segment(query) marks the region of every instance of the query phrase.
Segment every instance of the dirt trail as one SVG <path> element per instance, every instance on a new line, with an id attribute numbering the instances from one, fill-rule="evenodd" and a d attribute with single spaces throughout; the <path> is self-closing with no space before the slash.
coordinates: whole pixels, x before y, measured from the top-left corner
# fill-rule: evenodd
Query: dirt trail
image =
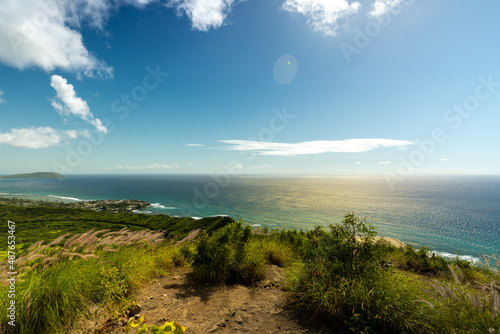
<path id="1" fill-rule="evenodd" d="M 290 294 L 282 289 L 283 281 L 283 269 L 269 264 L 266 276 L 256 287 L 252 288 L 239 285 L 218 288 L 207 286 L 201 286 L 193 282 L 188 278 L 190 269 L 183 269 L 177 270 L 162 278 L 154 280 L 151 284 L 137 292 L 134 297 L 142 309 L 140 314 L 145 316 L 145 322 L 149 325 L 161 325 L 166 321 L 175 321 L 187 328 L 186 334 L 213 333 L 308 333 L 312 327 L 317 327 L 306 319 L 301 319 L 288 305 Z M 119 323 L 109 323 L 104 326 L 102 320 L 100 324 L 87 322 L 87 329 L 77 333 L 99 333 L 114 334 L 123 333 L 123 326 Z M 314 333 L 325 332 L 316 328 Z M 98 326 L 102 329 L 97 331 Z"/>

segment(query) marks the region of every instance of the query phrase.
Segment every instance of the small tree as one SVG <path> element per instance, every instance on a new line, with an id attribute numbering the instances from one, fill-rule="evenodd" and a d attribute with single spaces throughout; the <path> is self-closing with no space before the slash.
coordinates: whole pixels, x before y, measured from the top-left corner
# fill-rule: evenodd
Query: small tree
<path id="1" fill-rule="evenodd" d="M 330 254 L 331 260 L 337 262 L 336 264 L 341 270 L 340 274 L 348 279 L 365 275 L 375 264 L 379 259 L 380 255 L 379 246 L 373 241 L 376 235 L 375 228 L 364 219 L 360 219 L 352 213 L 348 213 L 343 219 L 341 224 L 337 225 L 330 225 L 330 230 L 332 242 L 335 246 Z"/>

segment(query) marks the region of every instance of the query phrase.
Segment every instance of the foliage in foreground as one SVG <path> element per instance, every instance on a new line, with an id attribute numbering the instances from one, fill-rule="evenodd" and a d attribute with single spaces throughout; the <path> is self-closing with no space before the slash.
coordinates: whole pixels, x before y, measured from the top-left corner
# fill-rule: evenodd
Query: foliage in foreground
<path id="1" fill-rule="evenodd" d="M 133 302 L 129 297 L 131 292 L 147 283 L 150 278 L 161 276 L 169 268 L 191 261 L 181 257 L 190 251 L 182 251 L 180 246 L 152 247 L 158 243 L 157 234 L 141 231 L 124 234 L 116 233 L 99 237 L 92 231 L 45 246 L 39 243 L 19 259 L 24 261 L 23 268 L 32 268 L 19 273 L 16 283 L 16 327 L 8 325 L 7 313 L 0 314 L 0 333 L 21 333 L 25 334 L 56 333 L 62 332 L 80 318 L 91 305 L 95 305 L 104 310 L 111 316 L 117 316 Z M 1 295 L 0 306 L 6 309 L 9 302 L 7 298 L 8 286 L 2 286 L 0 290 Z M 138 239 L 137 235 L 142 235 L 143 239 Z M 74 255 L 62 256 L 66 253 Z M 92 247 L 92 253 L 87 249 Z"/>
<path id="2" fill-rule="evenodd" d="M 237 221 L 226 225 L 211 234 L 202 232 L 195 244 L 167 244 L 159 239 L 161 234 L 127 231 L 92 231 L 71 237 L 65 236 L 47 243 L 36 243 L 19 258 L 19 265 L 23 268 L 16 283 L 17 316 L 15 329 L 8 325 L 6 314 L 0 316 L 0 333 L 58 333 L 68 329 L 90 305 L 97 305 L 111 315 L 117 315 L 131 305 L 130 294 L 153 277 L 160 277 L 175 267 L 192 265 L 194 278 L 208 284 L 226 284 L 239 283 L 252 285 L 262 278 L 269 263 L 287 268 L 290 283 L 286 286 L 294 293 L 296 306 L 303 312 L 326 322 L 334 332 L 369 333 L 500 333 L 500 304 L 498 274 L 493 270 L 498 267 L 498 258 L 492 257 L 488 264 L 493 271 L 475 266 L 457 258 L 450 261 L 430 256 L 427 249 L 408 247 L 396 249 L 374 238 L 376 233 L 368 222 L 348 213 L 341 224 L 306 232 L 290 230 L 255 235 L 249 227 Z M 169 323 L 162 326 L 148 328 L 154 333 L 177 330 Z M 7 308 L 7 287 L 2 287 L 0 306 Z M 144 332 L 149 329 L 131 321 L 129 328 Z"/>
<path id="3" fill-rule="evenodd" d="M 321 319 L 328 321 L 333 328 L 342 328 L 346 331 L 368 333 L 387 333 L 404 330 L 412 331 L 423 326 L 424 306 L 413 302 L 417 297 L 418 289 L 407 277 L 398 271 L 386 269 L 381 265 L 384 254 L 390 248 L 382 242 L 374 240 L 375 232 L 372 226 L 352 214 L 347 214 L 341 224 L 331 225 L 328 232 L 318 228 L 309 235 L 310 248 L 304 274 L 295 291 L 298 307 Z"/>

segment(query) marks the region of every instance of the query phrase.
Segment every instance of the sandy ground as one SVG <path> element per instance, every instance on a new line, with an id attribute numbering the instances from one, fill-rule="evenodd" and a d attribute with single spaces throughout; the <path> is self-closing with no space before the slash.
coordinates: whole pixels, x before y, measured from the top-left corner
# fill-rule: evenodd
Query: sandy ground
<path id="1" fill-rule="evenodd" d="M 295 312 L 289 305 L 290 293 L 283 290 L 283 269 L 269 264 L 265 279 L 253 288 L 239 285 L 220 287 L 201 286 L 189 279 L 190 268 L 177 270 L 161 279 L 157 279 L 134 295 L 135 300 L 141 307 L 140 315 L 145 315 L 145 323 L 152 325 L 161 325 L 167 321 L 175 321 L 187 328 L 186 334 L 209 333 L 308 333 L 314 328 L 314 333 L 330 333 L 326 329 Z M 122 323 L 107 321 L 103 318 L 83 321 L 70 333 L 92 333 L 111 334 L 124 333 L 124 327 Z M 132 329 L 130 333 L 136 332 Z"/>

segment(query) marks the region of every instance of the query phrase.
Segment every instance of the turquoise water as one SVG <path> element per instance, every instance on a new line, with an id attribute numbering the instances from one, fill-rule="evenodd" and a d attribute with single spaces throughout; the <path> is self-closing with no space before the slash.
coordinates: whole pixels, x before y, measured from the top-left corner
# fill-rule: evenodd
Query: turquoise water
<path id="1" fill-rule="evenodd" d="M 74 175 L 62 180 L 0 180 L 0 194 L 57 200 L 140 199 L 154 204 L 143 212 L 151 214 L 163 213 L 175 216 L 194 216 L 228 215 L 236 219 L 241 218 L 253 224 L 267 225 L 272 228 L 297 228 L 310 229 L 317 225 L 326 225 L 340 221 L 347 212 L 353 212 L 359 216 L 364 217 L 376 227 L 380 235 L 398 238 L 404 242 L 418 246 L 424 244 L 435 251 L 477 258 L 481 254 L 500 254 L 500 176 L 421 176 L 408 178 L 400 182 L 394 191 L 389 187 L 384 177 L 340 176 L 234 176 L 228 179 L 222 177 L 215 179 L 209 176 L 183 175 Z"/>

